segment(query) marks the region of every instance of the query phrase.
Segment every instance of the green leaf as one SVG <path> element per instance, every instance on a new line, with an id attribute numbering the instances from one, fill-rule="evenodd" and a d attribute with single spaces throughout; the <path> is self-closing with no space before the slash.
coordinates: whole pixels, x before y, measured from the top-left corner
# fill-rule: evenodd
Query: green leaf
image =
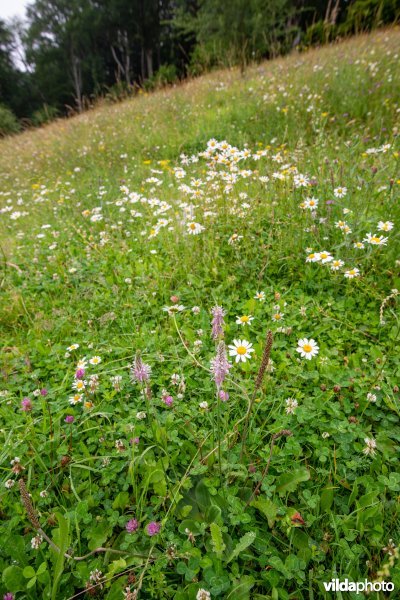
<path id="1" fill-rule="evenodd" d="M 323 489 L 321 494 L 320 501 L 320 506 L 321 510 L 325 512 L 329 511 L 333 503 L 334 496 L 334 492 L 332 487 L 328 487 Z"/>
<path id="2" fill-rule="evenodd" d="M 30 566 L 26 566 L 23 570 L 23 576 L 27 579 L 29 579 L 35 576 L 35 570 Z"/>
<path id="3" fill-rule="evenodd" d="M 251 576 L 243 576 L 239 581 L 235 583 L 234 587 L 231 590 L 227 597 L 227 600 L 249 600 L 250 598 L 249 593 L 253 586 L 254 586 L 255 582 L 254 578 Z"/>
<path id="4" fill-rule="evenodd" d="M 186 529 L 188 529 L 194 535 L 199 535 L 201 532 L 199 523 L 193 520 L 189 519 L 185 519 L 180 523 L 179 528 L 178 527 L 180 533 L 185 534 L 186 534 Z"/>
<path id="5" fill-rule="evenodd" d="M 253 543 L 256 537 L 256 532 L 248 532 L 242 536 L 230 555 L 227 561 L 228 563 L 232 560 L 236 558 L 236 557 Z"/>
<path id="6" fill-rule="evenodd" d="M 217 521 L 217 520 L 221 515 L 221 510 L 218 506 L 214 505 L 212 505 L 207 509 L 205 519 L 207 523 L 211 523 Z"/>
<path id="7" fill-rule="evenodd" d="M 250 504 L 259 510 L 267 519 L 269 527 L 272 528 L 274 525 L 276 517 L 278 511 L 278 507 L 270 500 L 266 498 L 259 497 Z"/>
<path id="8" fill-rule="evenodd" d="M 282 561 L 278 556 L 271 556 L 269 559 L 269 565 L 282 574 L 286 579 L 288 579 L 292 578 L 292 574 L 291 573 L 286 567 Z"/>
<path id="9" fill-rule="evenodd" d="M 47 569 L 47 564 L 46 562 L 42 562 L 38 569 L 36 573 L 36 575 L 40 575 L 46 571 Z"/>
<path id="10" fill-rule="evenodd" d="M 210 528 L 213 548 L 217 556 L 221 557 L 225 549 L 225 544 L 223 540 L 221 528 L 215 523 L 211 523 Z"/>
<path id="11" fill-rule="evenodd" d="M 189 505 L 184 505 L 180 510 L 180 515 L 183 519 L 191 513 L 193 509 L 193 506 Z"/>
<path id="12" fill-rule="evenodd" d="M 111 580 L 115 574 L 124 569 L 125 569 L 126 565 L 127 564 L 125 559 L 123 557 L 112 562 L 109 566 L 109 567 L 107 575 L 107 579 Z"/>
<path id="13" fill-rule="evenodd" d="M 27 558 L 27 554 L 25 552 L 25 542 L 22 536 L 13 535 L 4 540 L 4 544 L 2 544 L 1 551 L 12 558 L 14 561 L 20 565 L 24 565 L 28 562 Z"/>
<path id="14" fill-rule="evenodd" d="M 307 564 L 311 558 L 312 554 L 310 547 L 310 539 L 308 535 L 304 532 L 298 528 L 294 528 L 292 532 L 292 542 L 293 546 L 299 550 L 298 557 L 303 559 Z"/>
<path id="15" fill-rule="evenodd" d="M 104 522 L 99 522 L 91 529 L 88 535 L 90 541 L 88 544 L 89 550 L 94 550 L 98 547 L 102 546 L 111 533 L 111 528 Z"/>
<path id="16" fill-rule="evenodd" d="M 304 550 L 309 548 L 309 538 L 307 534 L 299 529 L 294 528 L 292 534 L 292 542 L 295 547 L 301 550 Z"/>
<path id="17" fill-rule="evenodd" d="M 31 578 L 27 585 L 27 589 L 29 589 L 33 587 L 36 583 L 37 580 L 35 575 L 32 579 Z"/>
<path id="18" fill-rule="evenodd" d="M 287 493 L 295 491 L 298 485 L 302 482 L 306 481 L 310 479 L 310 473 L 305 467 L 301 467 L 295 471 L 281 474 L 278 478 L 276 484 L 276 488 L 279 494 L 283 495 Z"/>
<path id="19" fill-rule="evenodd" d="M 64 555 L 69 545 L 69 523 L 61 513 L 56 513 L 56 517 L 59 525 L 58 529 L 54 531 L 54 535 L 53 542 L 59 547 L 60 551 L 56 556 L 55 565 L 54 565 L 51 595 L 51 600 L 57 600 L 58 588 L 61 577 L 63 573 L 65 559 Z"/>
<path id="20" fill-rule="evenodd" d="M 196 500 L 199 506 L 202 510 L 206 510 L 211 504 L 211 496 L 209 491 L 202 479 L 197 485 L 195 490 L 195 494 Z"/>
<path id="21" fill-rule="evenodd" d="M 13 565 L 8 567 L 4 570 L 2 575 L 2 579 L 8 591 L 13 592 L 17 592 L 25 589 L 25 584 L 23 580 L 22 569 L 15 565 Z"/>
<path id="22" fill-rule="evenodd" d="M 125 491 L 118 493 L 112 505 L 113 510 L 114 509 L 125 509 L 129 504 L 129 493 Z"/>

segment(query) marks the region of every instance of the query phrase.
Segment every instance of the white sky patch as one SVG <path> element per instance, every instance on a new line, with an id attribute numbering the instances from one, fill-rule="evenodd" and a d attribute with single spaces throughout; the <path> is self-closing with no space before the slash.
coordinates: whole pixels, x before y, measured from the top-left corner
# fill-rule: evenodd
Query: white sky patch
<path id="1" fill-rule="evenodd" d="M 26 17 L 25 16 L 25 10 L 26 6 L 32 2 L 32 0 L 0 0 L 0 19 L 7 20 L 15 16 L 22 18 Z"/>

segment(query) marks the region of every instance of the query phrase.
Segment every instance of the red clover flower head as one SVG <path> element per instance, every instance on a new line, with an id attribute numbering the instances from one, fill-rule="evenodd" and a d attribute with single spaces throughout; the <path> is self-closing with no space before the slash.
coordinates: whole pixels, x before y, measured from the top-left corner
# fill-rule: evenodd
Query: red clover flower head
<path id="1" fill-rule="evenodd" d="M 159 533 L 161 526 L 159 523 L 151 521 L 147 526 L 147 532 L 149 536 L 153 536 Z"/>
<path id="2" fill-rule="evenodd" d="M 133 533 L 138 529 L 139 525 L 138 521 L 134 518 L 135 519 L 131 519 L 127 522 L 125 527 L 127 532 L 129 533 Z"/>
<path id="3" fill-rule="evenodd" d="M 31 399 L 30 399 L 26 397 L 21 401 L 21 410 L 24 412 L 29 412 L 31 411 L 33 407 Z"/>

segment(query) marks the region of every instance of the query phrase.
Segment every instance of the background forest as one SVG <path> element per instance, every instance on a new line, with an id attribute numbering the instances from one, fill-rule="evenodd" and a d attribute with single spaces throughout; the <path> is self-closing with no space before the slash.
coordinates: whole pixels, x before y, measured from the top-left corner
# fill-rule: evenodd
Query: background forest
<path id="1" fill-rule="evenodd" d="M 241 65 L 286 53 L 294 48 L 301 49 L 398 21 L 400 5 L 397 0 L 231 0 L 96 0 L 35 0 L 28 7 L 26 21 L 0 21 L 0 135 L 15 132 L 25 126 L 40 125 L 56 117 L 82 111 L 100 97 L 116 100 L 143 89 L 147 90 L 200 74 L 214 67 Z"/>

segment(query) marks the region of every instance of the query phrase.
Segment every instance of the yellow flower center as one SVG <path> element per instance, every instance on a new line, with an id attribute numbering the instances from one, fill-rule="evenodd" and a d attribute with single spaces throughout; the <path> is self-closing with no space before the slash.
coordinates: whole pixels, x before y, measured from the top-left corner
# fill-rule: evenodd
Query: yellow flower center
<path id="1" fill-rule="evenodd" d="M 274 315 L 275 320 L 279 320 L 281 319 L 281 315 L 278 313 Z"/>
<path id="2" fill-rule="evenodd" d="M 246 347 L 242 345 L 237 347 L 237 353 L 240 355 L 245 355 L 246 353 Z"/>
<path id="3" fill-rule="evenodd" d="M 379 245 L 380 241 L 380 238 L 376 236 L 372 236 L 374 237 L 371 237 L 371 242 L 378 243 Z"/>
<path id="4" fill-rule="evenodd" d="M 308 353 L 312 351 L 312 346 L 309 344 L 304 344 L 303 349 L 306 353 Z"/>
<path id="5" fill-rule="evenodd" d="M 249 321 L 249 316 L 244 316 L 240 317 L 241 322 L 245 323 Z"/>
<path id="6" fill-rule="evenodd" d="M 191 230 L 194 230 L 196 227 L 194 223 L 190 223 L 189 227 L 190 227 Z"/>

